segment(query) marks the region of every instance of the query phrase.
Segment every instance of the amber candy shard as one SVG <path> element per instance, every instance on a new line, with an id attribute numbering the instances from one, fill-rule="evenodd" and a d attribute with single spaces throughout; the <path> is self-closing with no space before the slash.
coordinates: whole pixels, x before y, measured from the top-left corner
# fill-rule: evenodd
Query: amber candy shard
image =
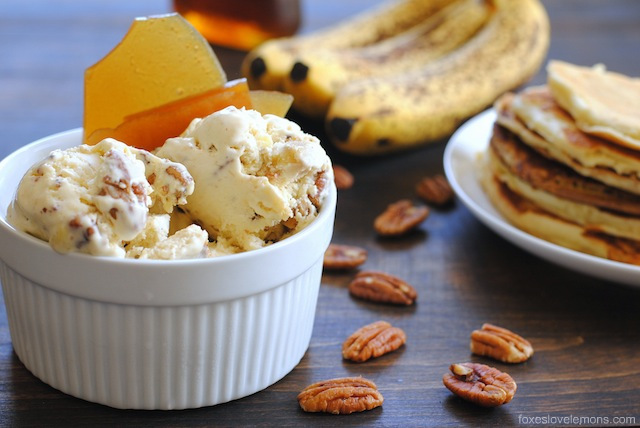
<path id="1" fill-rule="evenodd" d="M 109 54 L 85 71 L 84 120 L 85 138 L 98 129 L 115 128 L 123 122 L 126 117 L 208 91 L 224 85 L 227 80 L 225 72 L 207 41 L 198 33 L 194 27 L 178 14 L 162 15 L 136 18 L 122 41 Z"/>
<path id="2" fill-rule="evenodd" d="M 194 96 L 188 97 L 148 110 L 125 117 L 124 121 L 115 128 L 97 129 L 85 138 L 85 144 L 96 144 L 106 137 L 114 138 L 132 146 L 150 151 L 164 144 L 166 139 L 180 135 L 188 126 L 194 118 L 201 118 L 229 106 L 252 108 L 252 106 L 246 79 L 240 79 L 229 82 L 223 86 Z"/>
<path id="3" fill-rule="evenodd" d="M 250 95 L 251 103 L 253 108 L 262 114 L 271 114 L 282 117 L 285 117 L 289 110 L 293 102 L 293 96 L 289 94 L 277 91 L 257 90 L 251 90 Z"/>

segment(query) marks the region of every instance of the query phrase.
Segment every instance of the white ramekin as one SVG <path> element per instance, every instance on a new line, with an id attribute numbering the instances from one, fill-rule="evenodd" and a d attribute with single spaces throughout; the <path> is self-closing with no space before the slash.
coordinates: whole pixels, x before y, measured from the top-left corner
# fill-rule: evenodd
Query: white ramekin
<path id="1" fill-rule="evenodd" d="M 77 129 L 41 139 L 11 154 L 0 163 L 0 272 L 12 343 L 17 356 L 33 374 L 51 386 L 76 397 L 118 408 L 145 409 L 182 409 L 214 405 L 250 395 L 280 380 L 298 364 L 309 345 L 322 271 L 322 258 L 332 236 L 337 192 L 334 185 L 317 219 L 296 235 L 262 249 L 213 259 L 173 261 L 115 259 L 77 254 L 58 254 L 46 243 L 14 229 L 6 220 L 6 212 L 20 180 L 29 167 L 55 149 L 79 145 L 82 131 Z"/>

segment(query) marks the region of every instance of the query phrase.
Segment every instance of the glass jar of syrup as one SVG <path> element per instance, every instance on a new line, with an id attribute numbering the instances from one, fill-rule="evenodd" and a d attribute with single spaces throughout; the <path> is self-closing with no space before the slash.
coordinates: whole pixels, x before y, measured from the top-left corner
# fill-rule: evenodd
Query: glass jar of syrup
<path id="1" fill-rule="evenodd" d="M 186 19 L 211 43 L 241 50 L 249 50 L 268 39 L 293 35 L 299 28 L 301 17 L 299 0 L 173 0 L 174 9 Z"/>

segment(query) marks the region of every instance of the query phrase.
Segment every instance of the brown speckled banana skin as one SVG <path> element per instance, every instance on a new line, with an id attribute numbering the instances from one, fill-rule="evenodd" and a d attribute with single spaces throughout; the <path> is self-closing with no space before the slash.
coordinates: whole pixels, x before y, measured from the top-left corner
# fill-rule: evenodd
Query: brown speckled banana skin
<path id="1" fill-rule="evenodd" d="M 331 104 L 326 119 L 327 130 L 335 145 L 346 152 L 363 155 L 381 154 L 401 150 L 441 139 L 451 134 L 462 121 L 490 105 L 499 95 L 524 83 L 537 71 L 545 59 L 549 44 L 550 32 L 548 17 L 539 0 L 491 0 L 496 9 L 486 25 L 472 38 L 458 49 L 442 58 L 405 73 L 356 81 L 341 88 Z"/>
<path id="2" fill-rule="evenodd" d="M 340 88 L 349 83 L 364 78 L 402 73 L 436 60 L 457 49 L 477 33 L 485 24 L 491 15 L 491 3 L 485 0 L 456 0 L 451 4 L 427 17 L 422 22 L 407 30 L 378 43 L 362 47 L 339 49 L 309 50 L 300 53 L 294 67 L 306 67 L 306 73 L 299 75 L 294 72 L 284 78 L 284 90 L 294 96 L 294 109 L 310 117 L 324 118 L 331 102 Z"/>
<path id="3" fill-rule="evenodd" d="M 411 28 L 454 0 L 398 0 L 387 2 L 352 18 L 315 32 L 288 38 L 275 39 L 264 43 L 253 50 L 245 57 L 242 66 L 242 73 L 247 79 L 251 89 L 283 90 L 283 79 L 288 76 L 299 53 L 312 50 L 325 49 L 340 49 L 373 44 Z"/>

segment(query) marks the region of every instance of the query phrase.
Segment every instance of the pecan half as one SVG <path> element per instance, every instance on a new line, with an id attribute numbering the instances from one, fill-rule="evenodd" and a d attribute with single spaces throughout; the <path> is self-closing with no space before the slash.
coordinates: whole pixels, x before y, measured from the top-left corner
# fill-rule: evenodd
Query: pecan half
<path id="1" fill-rule="evenodd" d="M 352 174 L 343 166 L 334 164 L 333 169 L 335 184 L 337 189 L 348 189 L 352 187 L 354 183 L 354 178 Z"/>
<path id="2" fill-rule="evenodd" d="M 466 400 L 485 407 L 495 407 L 509 402 L 513 397 L 517 388 L 515 381 L 507 374 L 487 365 L 472 363 L 460 363 L 450 365 L 450 373 L 443 374 L 443 383 L 445 387 L 458 396 Z"/>
<path id="3" fill-rule="evenodd" d="M 364 271 L 357 274 L 349 285 L 349 292 L 353 295 L 363 299 L 377 302 L 408 305 L 413 304 L 417 298 L 417 293 L 414 288 L 402 279 L 386 273 L 374 271 Z"/>
<path id="4" fill-rule="evenodd" d="M 342 352 L 343 358 L 357 362 L 364 362 L 371 358 L 375 358 L 396 350 L 406 342 L 406 334 L 402 329 L 395 327 L 385 321 L 378 321 L 360 328 L 347 338 L 342 347 Z"/>
<path id="5" fill-rule="evenodd" d="M 415 206 L 409 199 L 404 199 L 397 202 L 390 204 L 383 213 L 378 216 L 374 221 L 374 228 L 378 234 L 385 236 L 396 236 L 404 234 L 410 231 L 426 219 L 429 214 L 428 208 L 424 206 Z"/>
<path id="6" fill-rule="evenodd" d="M 309 412 L 325 412 L 335 414 L 347 414 L 369 410 L 381 406 L 384 400 L 382 395 L 378 390 L 374 382 L 361 377 L 346 377 L 326 380 L 312 384 L 303 389 L 297 397 L 299 404 L 304 411 Z"/>
<path id="7" fill-rule="evenodd" d="M 309 195 L 309 200 L 315 207 L 319 209 L 321 204 L 319 203 L 321 202 L 319 198 L 326 186 L 327 182 L 326 171 L 321 171 L 317 173 L 315 180 L 316 194 L 314 195 Z"/>
<path id="8" fill-rule="evenodd" d="M 530 342 L 509 330 L 493 325 L 484 323 L 481 330 L 475 330 L 471 333 L 470 348 L 472 353 L 482 356 L 487 356 L 506 363 L 517 363 L 527 361 L 533 354 L 533 348 Z"/>
<path id="9" fill-rule="evenodd" d="M 323 265 L 325 269 L 334 270 L 352 269 L 364 263 L 367 258 L 367 251 L 360 247 L 336 244 L 330 244 L 324 254 Z"/>
<path id="10" fill-rule="evenodd" d="M 419 181 L 416 187 L 416 192 L 420 198 L 429 203 L 440 205 L 444 205 L 450 202 L 453 198 L 454 193 L 447 179 L 441 174 L 437 174 L 437 175 L 426 177 Z"/>
<path id="11" fill-rule="evenodd" d="M 189 175 L 185 174 L 185 171 L 179 170 L 176 166 L 172 165 L 166 168 L 166 170 L 167 174 L 171 176 L 178 181 L 183 185 L 186 186 L 189 184 L 189 179 L 191 178 Z"/>

